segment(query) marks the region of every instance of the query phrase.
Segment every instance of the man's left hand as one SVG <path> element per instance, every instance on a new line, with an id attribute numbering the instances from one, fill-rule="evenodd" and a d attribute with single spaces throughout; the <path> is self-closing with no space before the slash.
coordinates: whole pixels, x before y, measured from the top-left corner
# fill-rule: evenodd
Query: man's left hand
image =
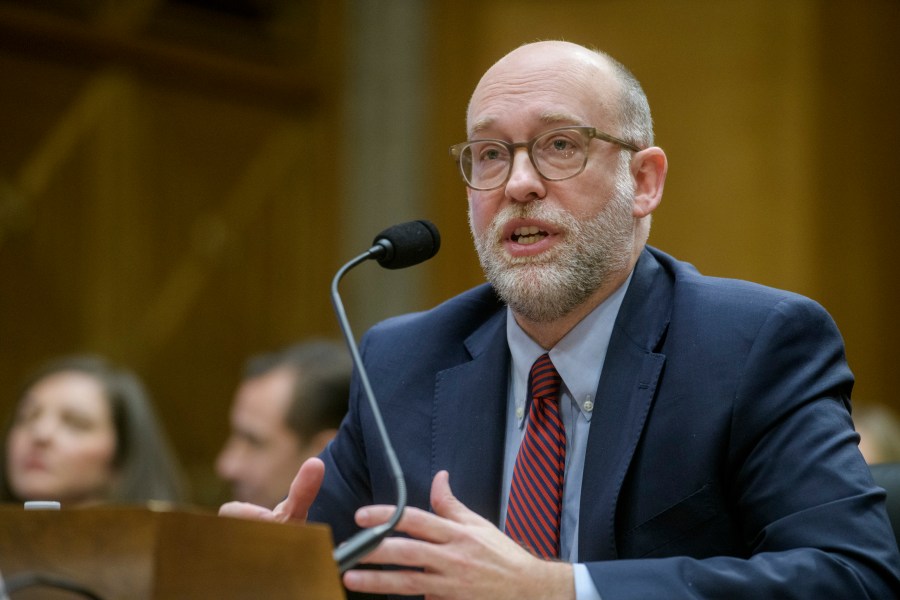
<path id="1" fill-rule="evenodd" d="M 575 599 L 572 564 L 537 558 L 511 539 L 489 522 L 469 509 L 452 495 L 447 471 L 441 471 L 434 477 L 430 498 L 434 514 L 415 508 L 406 509 L 396 529 L 414 538 L 391 537 L 386 539 L 361 562 L 369 564 L 396 565 L 410 568 L 401 570 L 351 570 L 343 575 L 344 586 L 353 591 L 384 594 L 423 595 L 428 599 L 493 600 L 519 600 L 529 598 Z M 386 522 L 394 512 L 394 506 L 366 506 L 356 513 L 356 523 L 365 529 Z"/>

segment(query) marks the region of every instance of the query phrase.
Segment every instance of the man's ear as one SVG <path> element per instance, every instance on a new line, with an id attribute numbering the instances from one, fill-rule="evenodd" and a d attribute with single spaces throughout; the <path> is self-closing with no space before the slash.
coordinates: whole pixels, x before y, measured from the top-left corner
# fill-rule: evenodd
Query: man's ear
<path id="1" fill-rule="evenodd" d="M 663 150 L 654 146 L 638 152 L 633 156 L 630 167 L 635 181 L 635 188 L 633 214 L 634 218 L 642 218 L 651 214 L 661 202 L 667 170 L 667 159 Z"/>

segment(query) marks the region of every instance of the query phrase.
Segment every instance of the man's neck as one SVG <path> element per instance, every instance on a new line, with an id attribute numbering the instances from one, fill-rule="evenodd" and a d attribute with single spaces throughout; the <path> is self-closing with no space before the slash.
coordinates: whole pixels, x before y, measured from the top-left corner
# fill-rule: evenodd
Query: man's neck
<path id="1" fill-rule="evenodd" d="M 634 265 L 633 261 L 625 271 L 618 273 L 597 290 L 584 302 L 560 318 L 552 321 L 540 322 L 530 320 L 520 314 L 513 311 L 516 321 L 525 333 L 546 350 L 550 350 L 589 314 L 616 291 L 628 278 Z"/>

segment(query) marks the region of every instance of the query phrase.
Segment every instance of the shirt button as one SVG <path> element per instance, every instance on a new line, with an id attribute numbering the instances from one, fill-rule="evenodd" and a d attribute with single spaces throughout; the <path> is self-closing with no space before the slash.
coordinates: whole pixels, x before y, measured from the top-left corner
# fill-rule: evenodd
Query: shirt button
<path id="1" fill-rule="evenodd" d="M 584 402 L 583 409 L 588 412 L 592 412 L 594 405 L 592 401 L 589 400 Z"/>
<path id="2" fill-rule="evenodd" d="M 516 415 L 518 419 L 521 419 L 524 415 L 524 408 L 522 407 L 517 407 L 516 410 Z"/>

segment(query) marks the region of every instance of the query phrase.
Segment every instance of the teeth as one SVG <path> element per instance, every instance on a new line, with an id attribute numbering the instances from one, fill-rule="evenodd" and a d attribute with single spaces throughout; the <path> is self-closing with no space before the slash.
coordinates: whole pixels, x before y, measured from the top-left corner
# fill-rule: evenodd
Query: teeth
<path id="1" fill-rule="evenodd" d="M 526 227 L 519 227 L 514 230 L 514 235 L 519 236 L 525 236 L 537 234 L 539 230 L 537 226 L 528 226 Z"/>
<path id="2" fill-rule="evenodd" d="M 525 245 L 532 244 L 543 238 L 536 235 L 534 236 L 519 237 L 516 241 L 520 244 Z"/>
<path id="3" fill-rule="evenodd" d="M 525 245 L 533 244 L 542 239 L 548 234 L 542 233 L 538 227 L 533 225 L 531 226 L 525 226 L 516 228 L 513 233 L 513 238 L 517 243 Z"/>

